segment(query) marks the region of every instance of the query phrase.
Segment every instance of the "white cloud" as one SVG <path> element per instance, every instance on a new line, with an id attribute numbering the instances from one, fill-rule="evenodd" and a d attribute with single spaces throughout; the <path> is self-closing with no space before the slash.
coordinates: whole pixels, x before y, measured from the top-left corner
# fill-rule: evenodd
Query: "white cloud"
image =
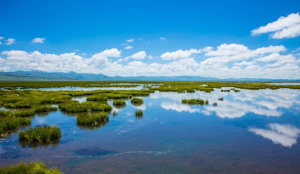
<path id="1" fill-rule="evenodd" d="M 167 38 L 160 37 L 160 40 L 165 41 L 166 39 Z"/>
<path id="2" fill-rule="evenodd" d="M 134 42 L 134 38 L 126 40 L 128 42 Z"/>
<path id="3" fill-rule="evenodd" d="M 2 43 L 3 42 L 0 42 L 0 46 Z"/>
<path id="4" fill-rule="evenodd" d="M 16 40 L 12 38 L 10 38 L 5 41 L 7 42 L 6 45 L 13 45 L 11 44 L 15 43 Z"/>
<path id="5" fill-rule="evenodd" d="M 141 51 L 139 52 L 138 52 L 134 54 L 131 56 L 126 57 L 124 60 L 126 61 L 130 58 L 135 59 L 144 59 L 146 56 L 146 52 L 145 51 Z"/>
<path id="6" fill-rule="evenodd" d="M 74 52 L 79 52 L 79 49 L 75 49 Z"/>
<path id="7" fill-rule="evenodd" d="M 100 53 L 95 54 L 90 58 L 84 58 L 74 53 L 67 53 L 58 55 L 54 54 L 43 54 L 37 51 L 32 52 L 28 53 L 24 51 L 15 50 L 9 51 L 3 51 L 2 54 L 6 56 L 5 62 L 3 63 L 2 68 L 9 70 L 37 70 L 55 72 L 68 72 L 70 71 L 90 73 L 101 73 L 100 69 L 105 66 L 109 66 L 112 62 L 107 57 L 120 57 L 121 52 L 114 48 L 112 49 L 107 49 Z"/>
<path id="8" fill-rule="evenodd" d="M 183 51 L 184 50 L 179 50 L 172 52 L 167 52 L 161 55 L 162 60 L 172 60 L 181 59 L 190 58 L 192 54 L 202 53 L 201 52 L 200 48 L 199 50 L 195 49 L 189 49 L 191 50 L 187 50 Z"/>
<path id="9" fill-rule="evenodd" d="M 268 33 L 272 32 L 272 34 L 270 36 L 275 39 L 292 38 L 296 37 L 300 35 L 300 17 L 299 13 L 292 13 L 286 17 L 283 16 L 281 17 L 276 21 L 269 23 L 265 26 L 262 26 L 256 29 L 251 31 L 252 35 L 259 35 L 263 33 Z"/>
<path id="10" fill-rule="evenodd" d="M 124 48 L 127 49 L 132 49 L 133 47 L 129 45 L 128 45 Z"/>
<path id="11" fill-rule="evenodd" d="M 251 78 L 286 79 L 299 79 L 300 75 L 300 67 L 299 69 L 300 58 L 292 54 L 282 54 L 287 49 L 283 46 L 271 46 L 251 49 L 243 45 L 231 44 L 223 44 L 215 49 L 206 47 L 204 52 L 200 58 L 190 58 L 194 52 L 201 52 L 205 49 L 192 49 L 184 51 L 177 51 L 163 55 L 173 61 L 167 63 L 155 62 L 160 60 L 152 58 L 152 63 L 145 63 L 141 61 L 136 61 L 128 63 L 123 61 L 121 65 L 119 61 L 112 60 L 113 56 L 125 60 L 133 59 L 140 60 L 145 59 L 147 55 L 145 51 L 141 51 L 125 58 L 121 57 L 121 51 L 115 48 L 107 50 L 95 54 L 90 57 L 84 58 L 74 53 L 67 53 L 58 55 L 54 54 L 42 54 L 37 51 L 30 53 L 20 51 L 20 55 L 16 56 L 7 54 L 4 54 L 5 63 L 0 66 L 1 69 L 12 70 L 31 70 L 60 71 L 66 72 L 67 71 L 101 73 L 110 76 L 198 76 L 224 78 Z M 13 52 L 16 55 L 17 51 L 11 50 L 3 53 Z M 20 59 L 21 60 L 12 60 L 13 57 Z M 70 61 L 66 61 L 65 57 L 69 57 Z M 48 60 L 44 60 L 46 56 Z M 30 58 L 27 62 L 26 58 Z M 72 63 L 71 59 L 75 59 Z M 225 53 L 222 56 L 221 52 Z M 49 57 L 52 57 L 53 62 Z"/>
<path id="12" fill-rule="evenodd" d="M 153 56 L 150 55 L 146 57 L 150 58 L 148 59 L 153 59 Z"/>
<path id="13" fill-rule="evenodd" d="M 275 144 L 280 144 L 285 147 L 290 147 L 295 144 L 297 144 L 298 133 L 299 134 L 300 134 L 300 130 L 297 128 L 293 126 L 289 125 L 278 124 L 272 123 L 274 124 L 269 124 L 269 126 L 270 130 L 265 129 L 253 128 L 249 128 L 248 130 L 267 139 L 269 139 Z"/>
<path id="14" fill-rule="evenodd" d="M 187 105 L 179 104 L 181 103 L 171 102 L 162 102 L 161 105 L 161 107 L 167 110 L 174 110 L 178 112 L 182 112 L 185 111 L 183 112 L 196 113 L 196 112 L 200 113 L 200 109 L 196 108 L 191 108 L 191 106 Z"/>
<path id="15" fill-rule="evenodd" d="M 5 37 L 1 37 L 0 35 L 0 40 L 3 40 L 4 38 Z"/>
<path id="16" fill-rule="evenodd" d="M 88 55 L 86 53 L 82 53 L 83 57 L 84 56 Z"/>
<path id="17" fill-rule="evenodd" d="M 46 38 L 37 38 L 33 39 L 31 43 L 44 43 L 44 42 Z"/>

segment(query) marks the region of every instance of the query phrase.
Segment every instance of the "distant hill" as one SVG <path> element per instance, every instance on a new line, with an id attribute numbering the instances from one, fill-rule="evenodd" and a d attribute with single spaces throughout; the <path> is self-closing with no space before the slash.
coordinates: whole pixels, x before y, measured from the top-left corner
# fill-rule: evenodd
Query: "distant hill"
<path id="1" fill-rule="evenodd" d="M 297 81 L 299 82 L 300 80 L 280 79 L 275 79 L 277 80 L 272 79 L 250 78 L 242 78 L 236 79 L 232 78 L 228 79 L 222 79 L 210 77 L 192 76 L 168 76 L 150 77 L 146 76 L 130 77 L 123 77 L 119 76 L 111 77 L 101 74 L 80 73 L 72 72 L 65 73 L 61 72 L 48 72 L 40 71 L 34 70 L 36 71 L 26 71 L 4 72 L 0 72 L 0 81 Z"/>

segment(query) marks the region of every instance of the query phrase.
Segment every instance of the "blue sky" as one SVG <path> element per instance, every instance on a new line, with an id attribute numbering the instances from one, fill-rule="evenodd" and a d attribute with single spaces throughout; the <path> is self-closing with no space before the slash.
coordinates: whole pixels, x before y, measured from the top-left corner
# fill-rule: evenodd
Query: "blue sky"
<path id="1" fill-rule="evenodd" d="M 297 14 L 300 10 L 300 1 L 239 1 L 235 0 L 227 1 L 131 1 L 81 1 L 77 0 L 69 1 L 22 1 L 11 0 L 9 1 L 0 1 L 0 38 L 4 37 L 0 41 L 0 67 L 2 71 L 29 70 L 59 71 L 66 72 L 73 70 L 77 72 L 83 72 L 100 73 L 112 76 L 117 75 L 131 76 L 146 75 L 150 76 L 169 75 L 183 75 L 210 76 L 224 78 L 231 77 L 252 77 L 261 76 L 267 78 L 278 78 L 278 75 L 269 75 L 273 72 L 283 71 L 282 78 L 300 78 L 298 49 L 300 45 L 300 38 L 298 34 L 298 19 Z M 285 49 L 245 56 L 241 55 L 225 54 L 213 54 L 203 48 L 213 47 L 210 51 L 216 50 L 223 44 L 227 45 L 226 49 L 243 49 L 240 44 L 248 49 L 247 53 L 263 47 L 278 46 L 283 46 Z M 250 32 L 267 24 L 277 21 L 280 16 L 287 17 L 291 14 L 295 14 L 293 18 L 295 22 L 278 30 L 267 32 L 259 31 L 257 35 Z M 283 36 L 282 34 L 277 38 L 272 37 L 274 33 L 296 25 L 293 32 Z M 216 60 L 222 60 L 214 65 L 206 66 L 201 62 L 215 57 L 220 56 Z M 246 71 L 248 65 L 257 70 L 253 65 L 261 67 L 259 74 L 250 74 Z M 270 61 L 259 61 L 255 60 L 275 53 L 280 55 Z M 107 49 L 110 50 L 115 48 L 118 52 L 112 55 L 100 53 Z M 65 56 L 71 56 L 72 62 L 82 58 L 76 65 L 67 60 L 60 62 Z M 174 58 L 163 59 L 162 55 L 168 52 L 175 54 L 168 55 Z M 241 57 L 230 61 L 223 61 L 233 56 Z M 291 60 L 279 63 L 280 67 L 273 64 L 284 59 Z M 186 51 L 192 49 L 199 51 L 183 52 L 183 57 L 178 50 Z M 33 43 L 34 38 L 41 38 L 38 43 Z M 32 55 L 34 51 L 39 53 L 45 58 L 40 58 L 38 54 Z M 236 65 L 244 61 L 247 63 L 240 65 L 238 71 Z M 7 45 L 9 38 L 14 39 L 13 43 Z M 124 49 L 130 45 L 133 49 Z M 59 56 L 60 55 L 76 53 L 72 55 Z M 237 76 L 237 71 L 244 75 Z M 151 71 L 143 72 L 151 67 Z M 134 38 L 133 42 L 126 41 Z M 78 64 L 85 64 L 82 68 Z M 121 69 L 117 73 L 114 69 Z M 289 68 L 288 64 L 295 65 Z M 290 21 L 291 16 L 285 20 Z M 286 58 L 281 56 L 291 55 Z M 223 74 L 227 72 L 227 76 Z"/>

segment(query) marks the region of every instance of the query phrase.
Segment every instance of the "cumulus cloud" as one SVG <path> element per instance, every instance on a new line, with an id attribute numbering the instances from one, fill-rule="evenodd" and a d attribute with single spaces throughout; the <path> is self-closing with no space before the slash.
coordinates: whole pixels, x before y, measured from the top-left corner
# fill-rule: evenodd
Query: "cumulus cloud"
<path id="1" fill-rule="evenodd" d="M 138 52 L 132 55 L 125 58 L 124 60 L 126 61 L 131 58 L 134 59 L 144 59 L 146 56 L 146 52 L 145 51 L 142 51 Z"/>
<path id="2" fill-rule="evenodd" d="M 15 43 L 16 40 L 12 38 L 10 38 L 6 40 L 6 45 L 13 45 L 11 44 Z"/>
<path id="3" fill-rule="evenodd" d="M 300 133 L 300 129 L 297 128 L 293 126 L 286 124 L 287 125 L 281 124 L 279 124 L 273 123 L 268 125 L 269 129 L 250 128 L 248 130 L 267 139 L 269 139 L 275 144 L 280 144 L 285 147 L 290 147 L 295 144 L 297 144 L 298 133 L 299 135 Z"/>
<path id="4" fill-rule="evenodd" d="M 126 40 L 128 42 L 134 42 L 134 38 Z"/>
<path id="5" fill-rule="evenodd" d="M 153 59 L 153 56 L 150 55 L 146 57 L 150 58 L 148 59 Z"/>
<path id="6" fill-rule="evenodd" d="M 275 39 L 292 38 L 296 37 L 300 35 L 300 17 L 299 13 L 292 13 L 286 17 L 283 16 L 281 17 L 276 21 L 269 23 L 265 26 L 262 26 L 258 28 L 251 31 L 252 35 L 259 35 L 265 33 L 272 33 L 270 36 Z"/>
<path id="7" fill-rule="evenodd" d="M 162 102 L 161 105 L 161 107 L 167 110 L 174 110 L 178 112 L 186 112 L 193 113 L 200 112 L 200 109 L 196 108 L 192 108 L 188 105 L 184 105 L 179 103 L 173 102 Z"/>
<path id="8" fill-rule="evenodd" d="M 0 40 L 3 40 L 5 38 L 1 36 L 0 35 Z"/>
<path id="9" fill-rule="evenodd" d="M 3 42 L 0 42 L 0 46 L 2 43 Z"/>
<path id="10" fill-rule="evenodd" d="M 44 54 L 37 52 L 28 53 L 23 51 L 21 55 L 15 56 L 21 59 L 15 62 L 11 59 L 5 59 L 13 56 L 5 53 L 2 57 L 6 61 L 1 65 L 1 69 L 14 70 L 25 70 L 43 69 L 47 71 L 68 71 L 101 73 L 110 76 L 196 76 L 226 78 L 251 78 L 286 79 L 299 79 L 300 75 L 300 70 L 299 65 L 300 61 L 300 57 L 295 57 L 295 54 L 283 54 L 286 49 L 283 45 L 275 46 L 271 46 L 251 49 L 243 45 L 233 44 L 223 44 L 215 49 L 211 47 L 207 47 L 198 50 L 193 49 L 182 51 L 169 52 L 162 57 L 172 60 L 174 60 L 166 63 L 155 62 L 145 63 L 141 61 L 128 62 L 114 61 L 108 57 L 116 57 L 125 60 L 133 59 L 138 60 L 143 60 L 147 56 L 145 51 L 141 51 L 125 58 L 121 58 L 121 51 L 115 48 L 104 50 L 103 52 L 94 54 L 89 58 L 84 58 L 74 53 L 67 53 L 58 55 L 54 54 Z M 65 58 L 55 58 L 57 57 L 68 56 L 72 59 L 77 58 L 73 61 L 64 62 Z M 203 53 L 200 58 L 194 59 L 192 54 L 200 54 L 201 50 Z M 51 60 L 43 61 L 45 57 L 53 57 L 57 62 Z M 21 57 L 32 57 L 28 63 Z M 13 54 L 18 54 L 12 49 Z M 62 70 L 57 67 L 62 66 Z M 78 68 L 81 66 L 86 66 L 83 68 Z M 18 64 L 25 64 L 21 66 Z"/>
<path id="11" fill-rule="evenodd" d="M 46 38 L 37 38 L 33 39 L 31 43 L 44 43 L 44 42 Z"/>
<path id="12" fill-rule="evenodd" d="M 133 47 L 129 45 L 128 45 L 124 48 L 127 49 L 132 49 Z"/>
<path id="13" fill-rule="evenodd" d="M 179 50 L 172 52 L 167 52 L 161 55 L 162 60 L 172 60 L 181 59 L 190 58 L 192 54 L 202 53 L 201 52 L 200 48 L 199 50 L 195 49 L 191 49 L 189 50 Z"/>
<path id="14" fill-rule="evenodd" d="M 100 53 L 95 54 L 90 58 L 84 58 L 74 53 L 67 53 L 58 55 L 54 54 L 43 54 L 37 51 L 29 53 L 24 51 L 17 50 L 7 51 L 3 51 L 2 54 L 6 56 L 6 58 L 2 65 L 6 70 L 20 70 L 18 69 L 27 70 L 35 70 L 48 71 L 52 72 L 55 71 L 66 72 L 73 71 L 77 72 L 96 73 L 101 73 L 100 68 L 104 66 L 109 66 L 111 63 L 107 57 L 120 57 L 121 52 L 115 48 L 112 49 L 107 49 Z"/>

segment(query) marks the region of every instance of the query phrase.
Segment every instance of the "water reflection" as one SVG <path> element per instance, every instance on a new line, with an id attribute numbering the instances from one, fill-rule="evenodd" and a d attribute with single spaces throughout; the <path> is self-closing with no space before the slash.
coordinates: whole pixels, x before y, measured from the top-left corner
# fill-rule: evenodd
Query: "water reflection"
<path id="1" fill-rule="evenodd" d="M 191 108 L 191 106 L 178 103 L 174 102 L 162 102 L 161 105 L 161 107 L 167 110 L 174 110 L 178 112 L 184 112 L 182 111 L 186 112 L 193 113 L 199 112 L 200 114 L 201 110 L 196 108 Z"/>
<path id="2" fill-rule="evenodd" d="M 161 107 L 168 110 L 170 109 L 178 111 L 178 112 L 187 111 L 192 113 L 197 112 L 201 112 L 207 115 L 211 115 L 213 113 L 222 118 L 238 118 L 243 116 L 249 113 L 253 113 L 264 116 L 280 117 L 283 113 L 280 108 L 290 109 L 294 106 L 298 107 L 300 104 L 300 102 L 298 98 L 300 94 L 299 90 L 284 89 L 272 90 L 267 89 L 265 90 L 242 90 L 239 92 L 233 92 L 227 93 L 221 92 L 221 89 L 215 89 L 215 91 L 208 93 L 197 91 L 194 93 L 176 93 L 170 92 L 166 93 L 162 92 L 156 92 L 150 95 L 150 98 L 155 99 L 163 99 L 172 100 L 169 102 L 165 102 L 161 103 Z M 198 106 L 194 108 L 187 106 L 182 105 L 181 102 L 182 99 L 200 99 L 209 100 L 210 105 L 202 107 Z M 217 102 L 217 107 L 214 107 L 210 104 Z M 224 101 L 219 101 L 218 98 L 224 98 Z M 221 88 L 224 89 L 230 89 L 228 88 Z"/>
<path id="3" fill-rule="evenodd" d="M 286 124 L 281 124 L 273 123 L 268 125 L 269 129 L 251 128 L 248 129 L 249 131 L 261 136 L 267 139 L 270 139 L 273 143 L 278 144 L 280 144 L 285 147 L 293 147 L 291 146 L 297 143 L 298 134 L 300 134 L 300 129 L 297 128 L 293 126 Z"/>

